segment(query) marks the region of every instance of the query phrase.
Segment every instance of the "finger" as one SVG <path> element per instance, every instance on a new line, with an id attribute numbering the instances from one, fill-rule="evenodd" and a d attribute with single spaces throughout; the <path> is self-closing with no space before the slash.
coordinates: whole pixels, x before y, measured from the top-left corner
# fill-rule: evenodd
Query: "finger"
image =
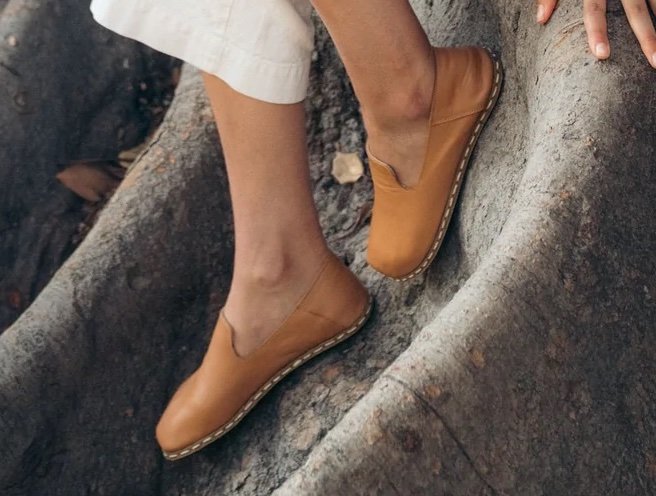
<path id="1" fill-rule="evenodd" d="M 537 8 L 536 21 L 541 24 L 546 23 L 550 18 L 559 0 L 537 0 Z"/>
<path id="2" fill-rule="evenodd" d="M 610 55 L 610 48 L 607 31 L 606 8 L 607 5 L 606 0 L 584 0 L 584 24 L 586 29 L 589 47 L 593 55 L 599 59 L 607 59 Z"/>
<path id="3" fill-rule="evenodd" d="M 646 0 L 622 0 L 630 25 L 640 44 L 643 52 L 653 67 L 656 67 L 656 31 L 652 22 L 648 5 Z"/>

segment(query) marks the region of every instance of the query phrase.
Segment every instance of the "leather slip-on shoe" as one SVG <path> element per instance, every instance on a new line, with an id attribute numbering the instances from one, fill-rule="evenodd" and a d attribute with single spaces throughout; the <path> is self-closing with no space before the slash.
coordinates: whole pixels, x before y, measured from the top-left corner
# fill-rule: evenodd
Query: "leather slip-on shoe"
<path id="1" fill-rule="evenodd" d="M 311 287 L 284 321 L 267 339 L 252 352 L 245 356 L 237 355 L 233 343 L 233 328 L 226 319 L 222 308 L 202 363 L 177 389 L 157 424 L 155 435 L 166 460 L 176 460 L 196 452 L 224 435 L 240 422 L 262 397 L 284 377 L 310 359 L 350 337 L 363 326 L 372 311 L 373 299 L 360 281 L 341 261 L 334 253 L 328 252 Z"/>
<path id="2" fill-rule="evenodd" d="M 377 271 L 395 280 L 404 281 L 423 273 L 436 256 L 451 218 L 466 169 L 476 142 L 499 96 L 503 75 L 498 58 L 483 47 L 463 47 L 449 48 L 433 47 L 436 71 L 429 121 L 428 137 L 421 174 L 417 184 L 407 187 L 400 182 L 392 166 L 373 156 L 367 142 L 366 148 L 374 189 L 374 199 L 367 251 L 367 262 Z"/>

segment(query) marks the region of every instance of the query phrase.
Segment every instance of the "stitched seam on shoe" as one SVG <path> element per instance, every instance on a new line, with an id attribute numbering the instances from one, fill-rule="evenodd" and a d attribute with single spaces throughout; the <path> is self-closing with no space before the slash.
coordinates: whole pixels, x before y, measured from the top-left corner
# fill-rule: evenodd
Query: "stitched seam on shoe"
<path id="1" fill-rule="evenodd" d="M 432 127 L 436 125 L 445 123 L 460 119 L 480 112 L 484 111 L 487 105 L 483 104 L 481 106 L 476 108 L 473 110 L 464 112 L 440 119 L 434 122 L 432 122 L 430 126 Z"/>
<path id="2" fill-rule="evenodd" d="M 447 227 L 447 219 L 450 219 L 451 209 L 455 207 L 455 194 L 459 191 L 461 182 L 464 175 L 466 166 L 471 157 L 475 143 L 482 132 L 483 123 L 487 117 L 491 114 L 493 105 L 500 91 L 500 85 L 502 77 L 502 70 L 499 60 L 487 50 L 493 58 L 494 66 L 494 84 L 483 112 L 479 118 L 474 132 L 471 136 L 459 165 L 456 177 L 451 186 L 451 192 L 447 201 L 447 206 L 443 214 L 438 230 L 437 234 L 430 249 L 418 267 L 409 274 L 401 277 L 390 277 L 394 280 L 402 282 L 409 280 L 424 271 L 435 255 L 441 244 Z"/>
<path id="3" fill-rule="evenodd" d="M 337 326 L 346 327 L 347 327 L 353 323 L 346 324 L 339 322 L 338 322 L 331 318 L 314 311 L 309 309 L 305 309 L 301 308 L 299 310 L 311 315 L 315 317 L 317 317 L 327 321 L 328 322 Z"/>
<path id="4" fill-rule="evenodd" d="M 330 259 L 333 254 L 332 252 L 327 252 L 322 260 L 320 268 L 314 278 L 307 292 L 298 299 L 296 304 L 276 329 L 260 344 L 252 351 L 246 355 L 242 356 L 237 353 L 234 347 L 234 327 L 229 323 L 224 313 L 224 320 L 229 325 L 230 345 L 234 357 L 239 360 L 249 360 L 261 349 L 277 335 L 290 319 L 292 315 L 296 312 L 309 297 L 309 296 L 315 289 L 320 279 L 330 262 Z"/>
<path id="5" fill-rule="evenodd" d="M 307 351 L 280 369 L 246 401 L 231 419 L 218 428 L 201 439 L 179 450 L 171 451 L 162 450 L 164 457 L 169 460 L 175 460 L 197 451 L 206 445 L 216 440 L 240 422 L 247 413 L 266 395 L 268 391 L 287 375 L 315 356 L 343 341 L 360 330 L 371 314 L 373 307 L 373 297 L 369 294 L 367 307 L 354 323 L 350 326 L 331 338 L 326 340 Z"/>

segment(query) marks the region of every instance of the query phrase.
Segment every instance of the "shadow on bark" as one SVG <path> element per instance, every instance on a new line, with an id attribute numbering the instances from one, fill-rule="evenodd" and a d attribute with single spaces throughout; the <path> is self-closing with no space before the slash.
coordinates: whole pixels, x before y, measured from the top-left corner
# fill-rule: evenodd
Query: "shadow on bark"
<path id="1" fill-rule="evenodd" d="M 142 141 L 153 120 L 147 103 L 164 95 L 154 83 L 178 63 L 100 27 L 90 16 L 86 2 L 65 2 L 12 0 L 0 2 L 0 333 L 4 331 L 29 305 L 76 246 L 76 240 L 91 214 L 89 206 L 61 185 L 55 178 L 57 173 L 72 161 L 114 159 L 119 151 L 133 146 Z"/>

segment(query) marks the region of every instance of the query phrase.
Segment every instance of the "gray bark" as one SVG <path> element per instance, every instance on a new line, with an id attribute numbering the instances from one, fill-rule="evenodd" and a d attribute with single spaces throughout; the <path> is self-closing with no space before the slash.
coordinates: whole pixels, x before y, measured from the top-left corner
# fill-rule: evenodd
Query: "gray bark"
<path id="1" fill-rule="evenodd" d="M 176 62 L 99 26 L 91 17 L 86 2 L 34 0 L 0 1 L 0 332 L 7 328 L 33 300 L 74 248 L 80 226 L 90 215 L 89 208 L 55 179 L 56 173 L 73 160 L 98 160 L 115 158 L 118 151 L 135 145 L 143 139 L 152 119 L 145 104 L 164 96 L 155 84 Z"/>
<path id="2" fill-rule="evenodd" d="M 405 284 L 387 281 L 365 266 L 364 255 L 371 195 L 369 178 L 341 187 L 329 175 L 334 150 L 362 152 L 362 132 L 356 104 L 333 46 L 320 28 L 308 107 L 308 124 L 315 197 L 329 242 L 376 295 L 377 311 L 363 332 L 289 376 L 231 434 L 191 457 L 172 463 L 162 460 L 153 436 L 154 426 L 172 391 L 201 359 L 231 274 L 232 230 L 226 179 L 216 132 L 198 72 L 186 65 L 172 105 L 151 143 L 106 206 L 93 229 L 18 320 L 0 338 L 0 434 L 5 452 L 0 472 L 2 494 L 258 494 L 301 495 L 366 494 L 506 494 L 529 495 L 653 494 L 656 490 L 655 384 L 656 260 L 654 97 L 656 77 L 645 63 L 616 2 L 611 2 L 612 61 L 597 64 L 587 53 L 578 0 L 564 1 L 552 23 L 542 29 L 533 23 L 533 6 L 523 0 L 473 0 L 466 2 L 413 2 L 434 44 L 487 44 L 500 52 L 506 71 L 506 83 L 497 109 L 480 140 L 451 226 L 437 260 L 425 276 Z"/>

